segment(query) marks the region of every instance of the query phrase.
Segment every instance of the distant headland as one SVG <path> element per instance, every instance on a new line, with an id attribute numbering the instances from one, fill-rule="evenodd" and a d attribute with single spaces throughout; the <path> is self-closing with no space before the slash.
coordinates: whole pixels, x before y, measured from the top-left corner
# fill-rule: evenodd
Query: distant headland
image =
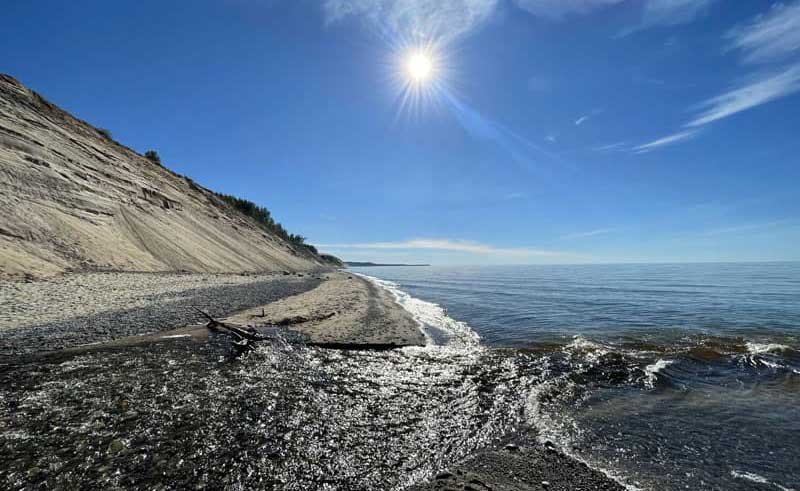
<path id="1" fill-rule="evenodd" d="M 403 266 L 418 267 L 426 267 L 431 265 L 429 264 L 404 264 L 396 263 L 398 264 L 385 263 L 363 262 L 349 261 L 345 261 L 345 265 L 348 267 L 399 267 Z"/>

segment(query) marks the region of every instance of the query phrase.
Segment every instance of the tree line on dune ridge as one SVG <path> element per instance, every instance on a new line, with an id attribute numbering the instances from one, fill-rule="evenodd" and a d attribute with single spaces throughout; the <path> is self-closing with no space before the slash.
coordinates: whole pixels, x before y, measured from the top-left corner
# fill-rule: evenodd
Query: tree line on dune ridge
<path id="1" fill-rule="evenodd" d="M 304 236 L 287 232 L 285 228 L 271 216 L 271 212 L 266 208 L 258 205 L 251 201 L 231 195 L 215 192 L 215 195 L 245 215 L 250 217 L 263 228 L 288 241 L 296 246 L 304 249 L 328 263 L 335 264 L 341 264 L 340 260 L 334 256 L 327 254 L 320 254 L 316 247 L 310 244 L 305 243 L 306 238 Z"/>
<path id="2" fill-rule="evenodd" d="M 306 237 L 297 234 L 289 233 L 279 222 L 275 221 L 270 212 L 267 208 L 260 206 L 251 201 L 231 195 L 212 191 L 220 199 L 245 215 L 251 218 L 262 228 L 278 236 L 296 246 L 304 249 L 326 262 L 334 264 L 340 263 L 339 259 L 334 256 L 327 254 L 320 254 L 318 250 L 313 245 L 305 243 Z M 157 165 L 163 166 L 159 154 L 154 150 L 148 150 L 143 156 Z M 101 129 L 99 132 L 110 139 L 110 132 Z M 183 176 L 192 186 L 194 183 L 189 177 Z"/>
<path id="3" fill-rule="evenodd" d="M 265 229 L 294 244 L 306 246 L 313 248 L 313 246 L 305 243 L 306 237 L 290 233 L 278 222 L 271 216 L 271 212 L 266 208 L 258 205 L 251 201 L 231 195 L 215 192 L 215 195 L 242 213 L 253 219 Z"/>

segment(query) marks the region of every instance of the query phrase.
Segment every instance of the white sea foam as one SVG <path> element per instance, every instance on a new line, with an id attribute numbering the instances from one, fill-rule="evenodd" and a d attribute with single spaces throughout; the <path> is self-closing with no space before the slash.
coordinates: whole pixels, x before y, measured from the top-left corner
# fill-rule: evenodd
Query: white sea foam
<path id="1" fill-rule="evenodd" d="M 564 374 L 550 378 L 549 372 L 545 371 L 543 376 L 546 381 L 536 386 L 529 392 L 525 407 L 526 418 L 529 424 L 537 429 L 537 440 L 542 444 L 550 443 L 556 446 L 560 452 L 604 475 L 629 491 L 641 491 L 641 488 L 629 483 L 627 478 L 614 471 L 598 465 L 576 453 L 573 449 L 575 445 L 582 437 L 583 432 L 577 422 L 562 410 L 551 411 L 541 400 L 551 400 L 554 393 L 557 397 L 569 397 L 574 394 L 575 384 L 570 378 L 570 374 Z M 596 356 L 598 352 L 605 353 L 610 351 L 605 347 L 577 335 L 571 344 L 564 348 L 566 352 L 570 348 L 575 351 L 588 351 L 590 356 Z"/>
<path id="2" fill-rule="evenodd" d="M 565 349 L 579 350 L 583 350 L 587 351 L 589 350 L 602 352 L 607 354 L 608 349 L 604 346 L 596 342 L 589 340 L 582 336 L 577 335 L 573 337 L 573 341 L 566 346 Z"/>
<path id="3" fill-rule="evenodd" d="M 746 346 L 748 350 L 751 354 L 757 354 L 768 353 L 776 351 L 782 351 L 790 349 L 788 346 L 780 344 L 775 343 L 761 344 L 762 343 L 747 342 Z"/>
<path id="4" fill-rule="evenodd" d="M 657 374 L 662 370 L 668 366 L 674 363 L 674 360 L 667 360 L 659 359 L 658 361 L 645 367 L 644 371 L 645 373 L 644 383 L 647 388 L 652 389 L 655 387 L 655 383 L 657 379 Z"/>
<path id="5" fill-rule="evenodd" d="M 529 423 L 537 429 L 537 438 L 540 443 L 544 444 L 548 442 L 554 444 L 560 452 L 604 475 L 629 491 L 641 491 L 641 488 L 629 483 L 625 477 L 611 470 L 601 467 L 577 454 L 572 449 L 575 442 L 580 439 L 581 431 L 576 422 L 562 411 L 551 413 L 541 403 L 542 398 L 548 390 L 555 390 L 559 392 L 568 391 L 572 383 L 566 374 L 550 380 L 539 385 L 530 392 L 526 404 L 526 417 Z"/>
<path id="6" fill-rule="evenodd" d="M 411 314 L 420 325 L 420 329 L 425 336 L 428 345 L 441 345 L 451 347 L 478 347 L 480 340 L 480 336 L 464 322 L 456 320 L 448 316 L 444 309 L 440 305 L 413 297 L 400 289 L 399 285 L 393 282 L 357 273 L 353 273 L 370 281 L 378 286 L 387 290 L 394 296 L 396 302 Z"/>
<path id="7" fill-rule="evenodd" d="M 419 324 L 429 346 L 447 347 L 469 352 L 480 348 L 480 337 L 467 323 L 450 318 L 443 307 L 437 304 L 416 298 L 401 290 L 397 283 L 358 273 L 353 273 L 391 292 L 398 304 L 408 311 Z M 551 389 L 559 391 L 570 390 L 563 387 L 553 387 L 561 382 L 572 384 L 566 374 L 538 385 L 529 392 L 526 403 L 526 419 L 538 430 L 540 442 L 550 441 L 556 444 L 561 452 L 603 474 L 619 484 L 629 491 L 641 491 L 641 489 L 627 482 L 625 478 L 612 471 L 599 467 L 571 451 L 571 442 L 580 437 L 580 430 L 575 422 L 561 411 L 555 416 L 540 405 L 543 393 Z M 568 352 L 583 352 L 591 363 L 595 363 L 599 357 L 610 352 L 610 348 L 580 336 L 575 336 L 572 342 L 563 349 Z M 542 363 L 549 363 L 549 359 L 544 358 Z M 405 348 L 410 351 L 421 348 Z"/>
<path id="8" fill-rule="evenodd" d="M 743 471 L 739 471 L 734 469 L 733 471 L 732 469 L 730 475 L 736 479 L 742 479 L 761 484 L 770 485 L 774 486 L 782 491 L 796 491 L 792 488 L 788 488 L 778 483 L 770 481 L 766 478 L 757 474 L 751 472 Z"/>
<path id="9" fill-rule="evenodd" d="M 578 353 L 582 355 L 585 361 L 592 365 L 597 364 L 601 357 L 612 351 L 610 348 L 601 344 L 587 339 L 579 335 L 575 335 L 571 343 L 567 344 L 563 349 L 563 351 L 571 355 Z"/>

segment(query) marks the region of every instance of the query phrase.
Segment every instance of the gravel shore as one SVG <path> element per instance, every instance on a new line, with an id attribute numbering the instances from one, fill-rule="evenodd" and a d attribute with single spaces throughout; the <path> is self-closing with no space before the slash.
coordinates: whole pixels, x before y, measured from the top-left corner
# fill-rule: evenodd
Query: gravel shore
<path id="1" fill-rule="evenodd" d="M 0 284 L 0 356 L 27 354 L 105 342 L 123 337 L 150 333 L 203 322 L 193 307 L 201 308 L 216 317 L 224 317 L 257 305 L 262 305 L 316 288 L 321 282 L 319 275 L 230 274 L 131 273 L 81 273 L 60 276 L 35 282 L 15 282 L 5 281 Z"/>
<path id="2" fill-rule="evenodd" d="M 504 350 L 423 347 L 424 338 L 415 320 L 385 291 L 367 280 L 345 273 L 287 275 L 88 273 L 66 275 L 36 282 L 0 284 L 0 488 L 155 489 L 377 489 L 456 490 L 622 489 L 616 482 L 540 442 L 521 421 L 528 380 L 539 369 L 537 364 L 520 365 Z M 297 321 L 289 327 L 315 343 L 357 346 L 388 343 L 407 347 L 389 351 L 336 350 L 286 344 L 278 338 L 239 358 L 232 357 L 228 339 L 216 333 L 203 343 L 186 337 L 206 337 L 204 321 L 192 307 L 202 308 L 218 319 L 252 325 Z M 187 326 L 192 335 L 163 333 Z M 159 332 L 157 336 L 128 337 Z"/>

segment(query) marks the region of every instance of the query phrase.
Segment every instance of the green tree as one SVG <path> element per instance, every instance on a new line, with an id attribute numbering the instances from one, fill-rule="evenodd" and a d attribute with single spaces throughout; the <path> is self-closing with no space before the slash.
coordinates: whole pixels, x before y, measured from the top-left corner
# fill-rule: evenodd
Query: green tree
<path id="1" fill-rule="evenodd" d="M 158 153 L 154 150 L 148 150 L 143 156 L 152 162 L 160 166 L 162 165 L 160 157 Z"/>

